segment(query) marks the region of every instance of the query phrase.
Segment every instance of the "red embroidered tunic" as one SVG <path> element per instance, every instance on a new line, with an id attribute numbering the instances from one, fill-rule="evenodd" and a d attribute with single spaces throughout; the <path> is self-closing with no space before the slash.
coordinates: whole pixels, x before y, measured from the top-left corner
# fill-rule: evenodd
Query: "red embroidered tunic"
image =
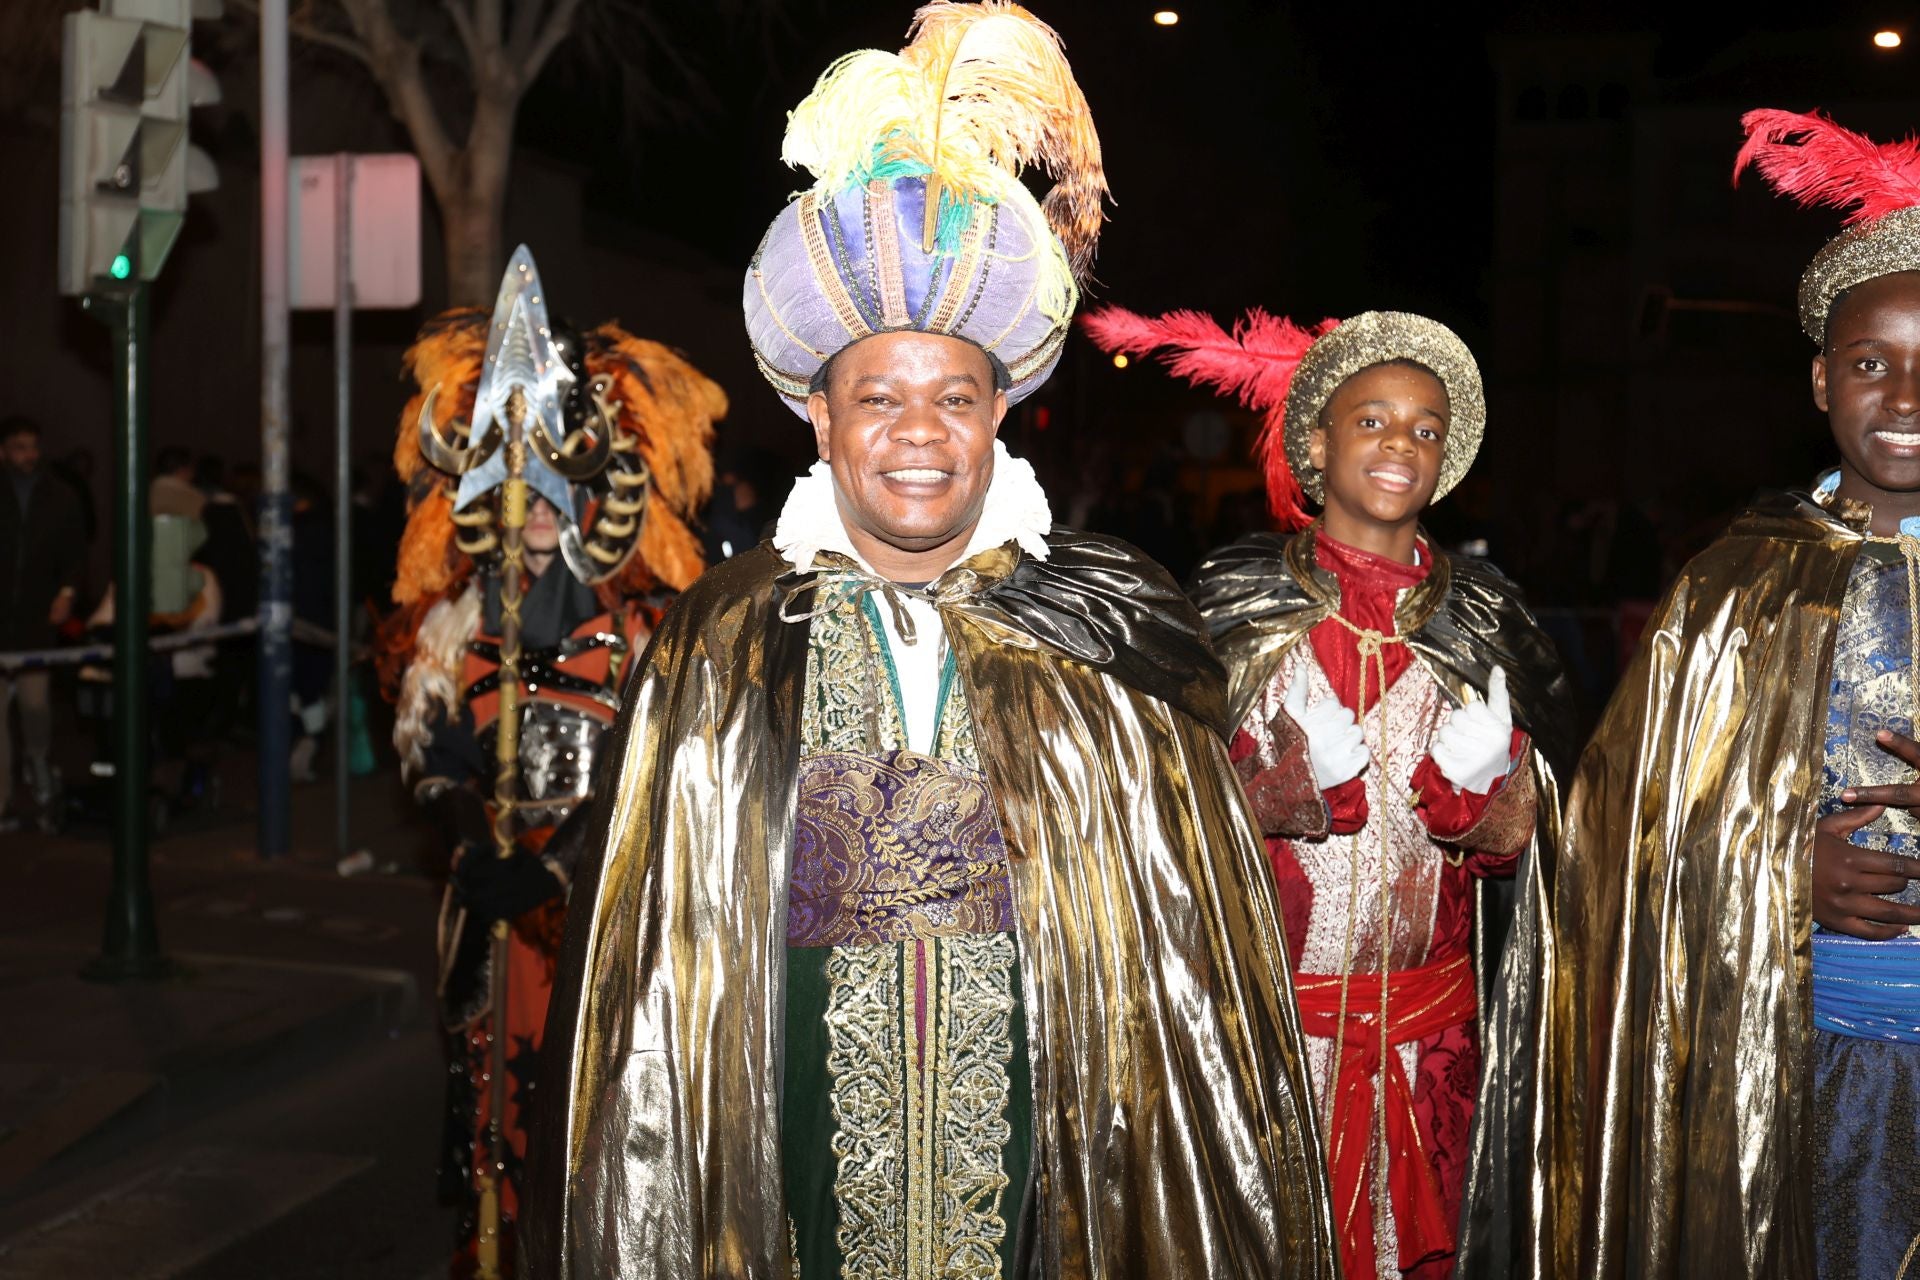
<path id="1" fill-rule="evenodd" d="M 1363 662 L 1356 632 L 1329 618 L 1285 656 L 1238 732 L 1232 749 L 1259 809 L 1262 786 L 1291 791 L 1311 775 L 1304 736 L 1283 710 L 1284 694 L 1297 673 L 1306 678 L 1310 703 L 1334 697 L 1359 717 L 1372 761 L 1362 776 L 1324 792 L 1326 822 L 1317 831 L 1267 829 L 1268 840 L 1322 1116 L 1348 1280 L 1409 1274 L 1429 1280 L 1450 1276 L 1479 1066 L 1471 956 L 1475 876 L 1509 875 L 1531 828 L 1533 797 L 1525 769 L 1510 772 L 1486 795 L 1458 792 L 1433 762 L 1428 748 L 1453 703 L 1405 644 L 1389 644 Z M 1318 562 L 1340 581 L 1342 616 L 1357 627 L 1392 635 L 1399 594 L 1426 577 L 1427 563 L 1406 566 L 1338 543 L 1321 533 L 1316 542 Z M 1387 1098 L 1381 1106 L 1380 1023 L 1383 960 L 1389 997 Z M 1384 1197 L 1377 1176 L 1382 1138 L 1389 1153 Z M 1526 759 L 1527 737 L 1516 730 L 1509 759 Z"/>

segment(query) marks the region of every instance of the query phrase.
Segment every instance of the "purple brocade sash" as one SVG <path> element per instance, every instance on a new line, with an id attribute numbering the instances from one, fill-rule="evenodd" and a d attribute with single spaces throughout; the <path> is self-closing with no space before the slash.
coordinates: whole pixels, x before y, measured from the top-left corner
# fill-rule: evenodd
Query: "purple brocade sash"
<path id="1" fill-rule="evenodd" d="M 801 762 L 789 898 L 787 944 L 804 947 L 884 944 L 921 937 L 1011 932 L 1013 921 L 1005 844 L 981 773 L 909 751 L 884 754 L 826 753 L 806 756 Z"/>

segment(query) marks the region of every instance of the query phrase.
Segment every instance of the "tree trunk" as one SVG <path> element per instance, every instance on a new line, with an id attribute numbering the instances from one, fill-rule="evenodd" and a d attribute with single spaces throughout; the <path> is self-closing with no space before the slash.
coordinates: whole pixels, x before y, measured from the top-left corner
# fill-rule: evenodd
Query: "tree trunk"
<path id="1" fill-rule="evenodd" d="M 449 306 L 492 306 L 505 268 L 504 235 L 505 194 L 510 170 L 516 99 L 479 96 L 454 191 L 439 199 L 446 242 Z"/>
<path id="2" fill-rule="evenodd" d="M 504 266 L 500 201 L 483 199 L 469 193 L 452 200 L 441 200 L 442 223 L 444 227 L 449 306 L 491 306 L 497 294 Z"/>

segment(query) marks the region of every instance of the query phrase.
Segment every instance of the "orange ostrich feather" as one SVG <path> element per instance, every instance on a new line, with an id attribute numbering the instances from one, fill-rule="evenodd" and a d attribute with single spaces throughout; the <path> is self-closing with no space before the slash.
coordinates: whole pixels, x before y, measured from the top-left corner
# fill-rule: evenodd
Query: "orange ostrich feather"
<path id="1" fill-rule="evenodd" d="M 411 485 L 426 463 L 419 450 L 417 424 L 427 390 L 440 387 L 435 423 L 444 430 L 456 418 L 468 420 L 484 363 L 489 315 L 480 309 L 469 307 L 450 310 L 429 321 L 403 359 L 403 368 L 413 377 L 418 389 L 402 413 L 393 456 L 395 469 L 402 481 Z"/>
<path id="2" fill-rule="evenodd" d="M 456 550 L 451 500 L 444 486 L 435 484 L 413 505 L 400 543 L 393 596 L 395 603 L 406 605 L 438 598 L 459 578 L 465 577 L 472 564 Z"/>
<path id="3" fill-rule="evenodd" d="M 619 428 L 639 435 L 639 448 L 652 476 L 652 492 L 635 556 L 615 579 L 604 585 L 622 596 L 644 593 L 658 584 L 682 590 L 705 570 L 703 552 L 691 526 L 709 497 L 713 482 L 712 442 L 714 421 L 724 416 L 729 406 L 724 392 L 679 353 L 659 343 L 634 336 L 611 322 L 589 335 L 587 363 L 590 373 L 611 378 L 607 399 L 616 405 Z"/>

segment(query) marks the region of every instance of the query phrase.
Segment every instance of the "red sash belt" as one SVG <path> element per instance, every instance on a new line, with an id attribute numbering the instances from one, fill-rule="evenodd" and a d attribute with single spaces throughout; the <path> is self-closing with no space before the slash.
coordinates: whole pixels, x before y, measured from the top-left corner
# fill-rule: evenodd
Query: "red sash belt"
<path id="1" fill-rule="evenodd" d="M 1347 981 L 1345 1028 L 1339 1026 L 1342 981 L 1338 976 L 1297 974 L 1297 995 L 1305 1032 L 1340 1043 L 1328 1135 L 1330 1179 L 1340 1225 L 1343 1274 L 1351 1280 L 1363 1280 L 1377 1271 L 1374 1219 L 1368 1190 L 1378 1122 L 1376 1084 L 1381 1075 L 1380 974 L 1355 972 Z M 1386 1072 L 1385 1131 L 1388 1151 L 1387 1184 L 1396 1227 L 1400 1268 L 1408 1271 L 1425 1259 L 1454 1253 L 1454 1224 L 1446 1210 L 1433 1163 L 1422 1146 L 1405 1071 L 1396 1060 Z M 1424 1039 L 1476 1016 L 1477 1000 L 1468 954 L 1387 976 L 1387 1044 L 1395 1046 Z"/>

